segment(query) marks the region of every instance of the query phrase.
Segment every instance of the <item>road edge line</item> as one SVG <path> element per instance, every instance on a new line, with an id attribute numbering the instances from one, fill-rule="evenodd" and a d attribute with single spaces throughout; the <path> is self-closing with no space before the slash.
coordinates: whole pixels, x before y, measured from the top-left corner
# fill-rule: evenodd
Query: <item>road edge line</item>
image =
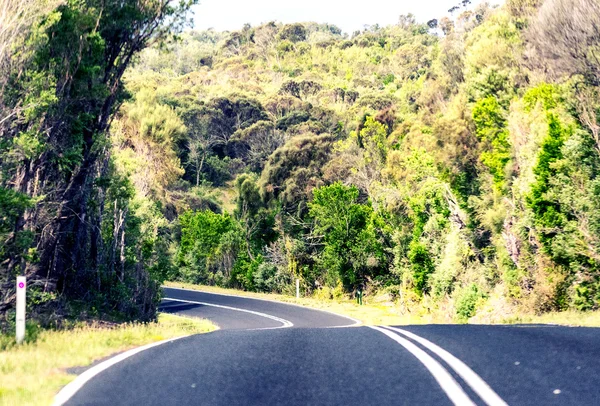
<path id="1" fill-rule="evenodd" d="M 192 292 L 197 292 L 214 295 L 240 298 L 254 300 L 276 303 L 291 306 L 322 312 L 345 318 L 354 322 L 355 323 L 350 325 L 344 326 L 338 326 L 326 327 L 329 328 L 343 328 L 359 326 L 364 324 L 363 322 L 350 316 L 345 315 L 337 313 L 332 311 L 321 309 L 314 308 L 298 304 L 285 302 L 272 299 L 257 298 L 246 296 L 230 294 L 220 293 L 207 292 L 207 291 L 191 289 L 166 286 L 162 285 L 161 288 L 180 290 Z"/>
<path id="2" fill-rule="evenodd" d="M 191 336 L 190 334 L 178 337 L 167 339 L 131 349 L 116 355 L 88 369 L 79 375 L 72 381 L 63 387 L 55 396 L 53 406 L 61 406 L 71 399 L 84 385 L 97 375 L 112 366 L 132 356 L 141 352 L 160 345 Z"/>
<path id="3" fill-rule="evenodd" d="M 443 365 L 436 360 L 412 342 L 386 329 L 376 326 L 367 326 L 370 328 L 380 332 L 396 342 L 402 346 L 420 361 L 430 373 L 453 404 L 460 406 L 477 406 L 467 394 L 461 386 L 443 366 Z"/>
<path id="4" fill-rule="evenodd" d="M 446 350 L 434 343 L 426 339 L 411 332 L 394 327 L 388 326 L 383 326 L 383 328 L 399 333 L 419 343 L 437 355 L 451 367 L 472 389 L 488 406 L 507 406 L 507 403 L 492 389 L 490 385 L 486 382 L 466 364 L 458 358 Z"/>
<path id="5" fill-rule="evenodd" d="M 228 306 L 223 305 L 219 305 L 203 302 L 171 298 L 166 297 L 161 300 L 167 300 L 186 303 L 197 304 L 230 310 L 243 312 L 252 314 L 273 320 L 282 323 L 282 326 L 278 327 L 271 327 L 267 329 L 273 329 L 286 328 L 293 327 L 294 324 L 291 321 L 268 314 L 250 310 Z"/>

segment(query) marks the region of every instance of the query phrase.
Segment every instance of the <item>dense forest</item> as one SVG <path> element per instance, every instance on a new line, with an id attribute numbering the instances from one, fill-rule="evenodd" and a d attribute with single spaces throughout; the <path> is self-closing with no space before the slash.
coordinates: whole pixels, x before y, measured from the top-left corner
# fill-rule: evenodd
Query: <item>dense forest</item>
<path id="1" fill-rule="evenodd" d="M 494 321 L 521 312 L 598 309 L 600 302 L 600 5 L 596 0 L 508 0 L 501 8 L 463 2 L 450 10 L 449 17 L 423 22 L 402 15 L 395 26 L 372 26 L 348 35 L 333 25 L 312 23 L 247 25 L 235 32 L 182 31 L 189 2 L 173 8 L 167 1 L 67 1 L 57 6 L 45 2 L 6 34 L 0 31 L 0 285 L 0 312 L 9 315 L 14 304 L 14 276 L 25 273 L 33 285 L 31 305 L 44 320 L 76 314 L 145 319 L 154 318 L 162 281 L 175 280 L 269 292 L 293 293 L 295 278 L 300 279 L 303 292 L 327 299 L 363 291 L 368 295 L 384 294 L 404 312 L 439 312 L 461 322 L 477 316 Z"/>

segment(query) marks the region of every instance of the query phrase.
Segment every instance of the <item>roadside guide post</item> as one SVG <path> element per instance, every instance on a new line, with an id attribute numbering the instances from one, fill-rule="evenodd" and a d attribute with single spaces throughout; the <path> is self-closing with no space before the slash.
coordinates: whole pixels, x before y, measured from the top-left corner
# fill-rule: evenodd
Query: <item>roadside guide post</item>
<path id="1" fill-rule="evenodd" d="M 357 297 L 357 303 L 360 305 L 362 305 L 362 295 L 363 293 L 361 288 L 359 288 L 357 292 L 356 299 Z"/>
<path id="2" fill-rule="evenodd" d="M 18 276 L 16 284 L 17 291 L 16 296 L 16 340 L 18 344 L 22 343 L 25 337 L 25 333 L 26 291 L 26 276 Z"/>
<path id="3" fill-rule="evenodd" d="M 299 279 L 296 279 L 296 298 L 299 298 L 300 297 L 299 284 Z"/>

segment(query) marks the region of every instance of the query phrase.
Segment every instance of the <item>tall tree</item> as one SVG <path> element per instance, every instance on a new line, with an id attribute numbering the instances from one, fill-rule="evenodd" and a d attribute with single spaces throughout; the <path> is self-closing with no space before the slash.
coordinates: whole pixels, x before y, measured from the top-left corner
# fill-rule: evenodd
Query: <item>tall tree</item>
<path id="1" fill-rule="evenodd" d="M 185 14 L 196 0 L 185 0 L 175 4 L 167 0 L 82 0 L 68 0 L 46 16 L 31 29 L 26 41 L 33 54 L 25 69 L 11 72 L 13 78 L 5 92 L 3 103 L 12 108 L 21 107 L 18 114 L 11 118 L 10 131 L 3 132 L 2 141 L 9 149 L 18 150 L 19 145 L 31 145 L 26 152 L 19 155 L 3 154 L 0 163 L 9 175 L 2 180 L 3 184 L 35 200 L 37 204 L 23 213 L 15 222 L 12 243 L 25 231 L 35 236 L 30 244 L 24 245 L 21 252 L 13 251 L 3 266 L 2 272 L 6 275 L 22 273 L 42 284 L 47 289 L 56 288 L 68 297 L 82 297 L 100 277 L 103 248 L 100 227 L 105 195 L 100 179 L 107 175 L 109 154 L 106 132 L 116 108 L 125 96 L 121 79 L 136 54 L 148 45 L 165 41 L 171 33 L 182 29 L 186 21 Z M 4 297 L 2 308 L 10 307 L 13 297 L 9 294 Z M 32 249 L 39 254 L 31 255 Z"/>

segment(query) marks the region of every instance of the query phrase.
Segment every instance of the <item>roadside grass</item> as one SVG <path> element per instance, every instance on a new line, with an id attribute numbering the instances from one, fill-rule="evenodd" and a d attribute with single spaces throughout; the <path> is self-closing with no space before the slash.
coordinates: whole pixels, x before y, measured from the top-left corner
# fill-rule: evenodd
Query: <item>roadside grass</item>
<path id="1" fill-rule="evenodd" d="M 4 349 L 0 351 L 0 405 L 5 406 L 40 405 L 52 405 L 54 395 L 77 376 L 66 372 L 68 368 L 89 366 L 95 361 L 132 348 L 158 341 L 192 334 L 209 332 L 217 329 L 213 324 L 205 320 L 186 318 L 168 314 L 160 314 L 157 323 L 115 325 L 111 327 L 94 325 L 82 326 L 66 330 L 41 330 L 35 341 L 19 345 L 6 346 L 15 338 L 6 336 L 0 336 L 0 343 Z"/>
<path id="2" fill-rule="evenodd" d="M 367 325 L 394 325 L 429 324 L 457 324 L 457 319 L 453 316 L 454 310 L 447 308 L 438 308 L 430 304 L 418 307 L 409 312 L 402 309 L 399 305 L 376 296 L 365 298 L 362 306 L 349 299 L 324 299 L 312 297 L 302 297 L 298 299 L 292 296 L 280 294 L 248 292 L 240 290 L 177 282 L 165 282 L 163 286 L 234 295 L 285 302 L 328 311 L 356 319 Z M 553 324 L 571 326 L 600 327 L 600 311 L 586 312 L 564 311 L 562 312 L 552 312 L 540 315 L 521 313 L 512 315 L 506 313 L 489 318 L 474 318 L 470 322 L 476 324 Z"/>
<path id="3" fill-rule="evenodd" d="M 364 298 L 363 305 L 358 305 L 355 300 L 345 299 L 324 299 L 312 297 L 297 297 L 280 294 L 251 292 L 234 289 L 192 284 L 181 282 L 165 282 L 164 286 L 168 287 L 189 289 L 222 294 L 230 294 L 254 298 L 279 301 L 331 312 L 356 319 L 367 325 L 398 325 L 435 323 L 448 322 L 435 315 L 416 312 L 410 314 L 401 312 L 400 307 L 391 302 L 376 298 Z"/>
<path id="4" fill-rule="evenodd" d="M 547 313 L 540 315 L 520 315 L 506 318 L 501 322 L 508 324 L 553 324 L 569 326 L 594 327 L 600 327 L 600 311 L 581 312 L 569 310 L 569 311 Z"/>

